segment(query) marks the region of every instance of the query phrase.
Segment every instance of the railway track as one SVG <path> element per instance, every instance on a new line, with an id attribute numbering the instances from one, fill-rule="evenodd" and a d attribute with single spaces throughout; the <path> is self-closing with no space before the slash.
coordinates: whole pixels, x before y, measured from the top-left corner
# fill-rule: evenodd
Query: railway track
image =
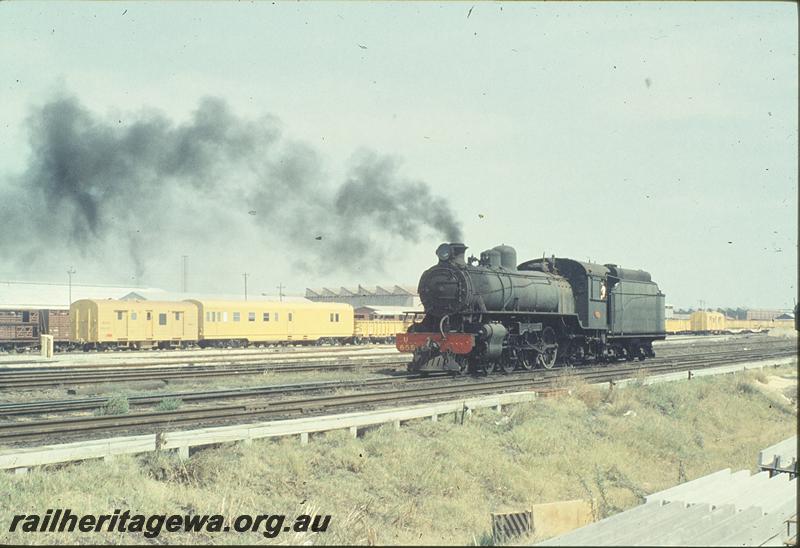
<path id="1" fill-rule="evenodd" d="M 161 393 L 157 395 L 133 396 L 128 398 L 129 405 L 136 407 L 155 405 L 168 398 L 179 399 L 184 403 L 214 400 L 250 398 L 305 392 L 311 393 L 326 390 L 360 388 L 387 385 L 394 383 L 405 382 L 425 378 L 418 375 L 405 375 L 381 379 L 368 379 L 357 381 L 328 381 L 204 391 Z M 104 397 L 82 398 L 84 399 L 50 400 L 0 404 L 0 416 L 15 416 L 37 414 L 47 414 L 98 409 L 107 403 L 108 399 Z M 684 363 L 695 363 L 690 359 L 695 354 L 685 353 L 676 356 L 651 359 L 646 363 L 652 366 L 656 366 L 662 363 L 675 363 L 676 359 L 683 357 Z M 714 353 L 705 353 L 694 359 L 705 361 L 712 359 L 729 359 L 730 352 L 721 351 Z M 754 350 L 747 354 L 738 353 L 750 360 L 762 354 L 756 354 Z M 514 375 L 524 375 L 529 373 L 518 372 Z"/>
<path id="2" fill-rule="evenodd" d="M 105 352 L 56 354 L 56 360 L 30 359 L 8 360 L 0 357 L 0 373 L 5 369 L 14 370 L 16 366 L 38 365 L 42 368 L 23 368 L 32 370 L 53 368 L 52 363 L 60 363 L 59 358 L 75 356 L 82 358 L 97 358 L 104 361 L 96 361 L 85 363 L 78 361 L 69 365 L 65 364 L 57 367 L 70 368 L 84 368 L 143 367 L 169 365 L 220 364 L 243 363 L 265 360 L 289 361 L 295 359 L 326 359 L 325 354 L 370 355 L 391 354 L 396 353 L 394 345 L 375 344 L 363 346 L 310 347 L 306 346 L 281 348 L 217 349 L 161 351 L 154 353 L 143 351 L 111 351 Z M 762 334 L 745 334 L 732 337 L 723 341 L 707 340 L 699 336 L 690 341 L 669 339 L 654 343 L 662 349 L 675 344 L 690 344 L 696 348 L 751 342 L 755 344 L 767 344 L 772 339 Z"/>
<path id="3" fill-rule="evenodd" d="M 537 390 L 552 391 L 565 370 L 538 370 L 536 374 L 515 374 L 497 377 L 452 379 L 447 376 L 436 376 L 405 381 L 405 386 L 380 388 L 380 382 L 359 384 L 357 393 L 344 394 L 304 395 L 297 397 L 268 399 L 269 393 L 250 393 L 245 395 L 246 391 L 221 391 L 205 399 L 210 400 L 237 397 L 256 397 L 260 399 L 248 402 L 165 411 L 143 412 L 114 416 L 74 416 L 43 420 L 21 421 L 0 424 L 0 443 L 15 443 L 56 436 L 61 442 L 65 437 L 82 436 L 88 433 L 117 433 L 146 428 L 150 431 L 188 424 L 202 426 L 270 419 L 281 419 L 304 414 L 317 414 L 348 409 L 361 409 L 399 403 L 418 403 L 447 399 L 456 396 L 469 396 L 521 390 Z M 694 355 L 641 362 L 623 362 L 609 366 L 586 368 L 569 368 L 571 373 L 590 382 L 608 382 L 628 377 L 640 371 L 647 375 L 694 370 L 761 359 L 782 358 L 796 355 L 794 346 L 790 345 L 767 352 L 763 351 Z M 295 385 L 295 394 L 319 389 Z M 325 389 L 346 388 L 342 385 Z"/>
<path id="4" fill-rule="evenodd" d="M 0 372 L 0 390 L 14 389 L 18 390 L 73 385 L 138 381 L 189 379 L 263 374 L 269 372 L 279 373 L 348 370 L 360 368 L 379 369 L 404 366 L 408 361 L 397 354 L 390 357 L 382 356 L 371 358 L 347 359 L 299 363 L 295 362 L 276 362 L 236 365 L 190 365 L 174 367 L 127 367 L 108 369 L 63 368 L 32 371 L 28 369 L 5 371 Z"/>
<path id="5" fill-rule="evenodd" d="M 407 356 L 397 353 L 357 356 L 344 356 L 340 359 L 315 359 L 309 364 L 308 359 L 264 361 L 263 356 L 251 359 L 257 363 L 241 363 L 233 361 L 202 365 L 191 364 L 176 366 L 165 366 L 160 363 L 147 365 L 103 367 L 99 365 L 75 367 L 0 369 L 0 390 L 25 390 L 88 384 L 101 384 L 146 381 L 193 379 L 254 375 L 268 372 L 285 373 L 363 369 L 387 369 L 404 367 L 408 360 Z M 752 351 L 758 348 L 771 348 L 781 344 L 793 345 L 764 338 L 765 340 L 754 339 L 703 345 L 691 349 L 692 354 L 704 349 L 724 348 L 728 346 Z M 653 360 L 666 359 L 675 355 L 687 355 L 685 347 L 672 348 L 666 345 L 659 348 L 659 356 Z"/>
<path id="6" fill-rule="evenodd" d="M 191 351 L 178 350 L 174 353 L 170 352 L 151 354 L 146 351 L 116 351 L 75 354 L 71 353 L 56 353 L 54 362 L 60 362 L 59 358 L 74 357 L 79 358 L 73 366 L 92 367 L 106 367 L 160 365 L 201 363 L 242 362 L 274 359 L 278 360 L 305 357 L 313 360 L 315 355 L 334 354 L 371 354 L 390 353 L 396 350 L 393 345 L 381 345 L 358 346 L 310 347 L 270 349 L 260 348 L 243 350 L 227 349 L 207 349 Z M 29 358 L 16 360 L 0 359 L 0 366 L 9 367 L 20 365 L 41 365 L 46 366 L 50 363 L 40 358 L 36 359 Z M 104 361 L 81 363 L 81 359 L 90 359 L 97 358 Z M 325 359 L 322 355 L 319 359 Z"/>

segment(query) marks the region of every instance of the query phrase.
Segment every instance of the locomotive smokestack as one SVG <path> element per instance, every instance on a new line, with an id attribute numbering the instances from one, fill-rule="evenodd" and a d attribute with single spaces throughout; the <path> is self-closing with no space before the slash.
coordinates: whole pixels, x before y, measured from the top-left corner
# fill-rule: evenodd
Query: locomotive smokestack
<path id="1" fill-rule="evenodd" d="M 457 264 L 465 265 L 465 250 L 468 248 L 462 243 L 443 243 L 436 249 L 436 254 L 440 261 L 443 262 L 451 261 Z"/>
<path id="2" fill-rule="evenodd" d="M 461 265 L 465 265 L 465 252 L 467 248 L 466 244 L 460 243 L 451 243 L 450 246 L 453 259 L 454 262 Z"/>

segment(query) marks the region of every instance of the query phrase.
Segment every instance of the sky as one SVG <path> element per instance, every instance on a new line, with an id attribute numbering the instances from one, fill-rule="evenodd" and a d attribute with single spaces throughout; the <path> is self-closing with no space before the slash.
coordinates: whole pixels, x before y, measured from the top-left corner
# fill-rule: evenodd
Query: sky
<path id="1" fill-rule="evenodd" d="M 502 243 L 515 246 L 520 260 L 553 255 L 647 270 L 675 307 L 792 307 L 797 296 L 798 138 L 797 12 L 794 3 L 748 2 L 692 3 L 295 3 L 0 2 L 0 205 L 0 278 L 60 282 L 74 266 L 76 282 L 182 288 L 182 255 L 187 255 L 189 290 L 237 293 L 247 272 L 250 292 L 302 294 L 306 287 L 417 283 L 440 242 L 459 236 L 473 254 Z"/>

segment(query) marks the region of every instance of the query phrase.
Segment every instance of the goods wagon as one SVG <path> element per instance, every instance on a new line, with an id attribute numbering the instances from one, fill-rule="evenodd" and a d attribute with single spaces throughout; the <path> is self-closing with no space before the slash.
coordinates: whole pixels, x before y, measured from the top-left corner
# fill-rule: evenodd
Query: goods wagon
<path id="1" fill-rule="evenodd" d="M 197 306 L 187 302 L 134 301 L 110 300 L 76 300 L 70 307 L 71 327 L 70 331 L 72 341 L 83 345 L 84 349 L 117 346 L 136 348 L 141 347 L 154 347 L 184 346 L 198 340 Z"/>
<path id="2" fill-rule="evenodd" d="M 669 334 L 674 334 L 689 333 L 692 331 L 690 319 L 665 319 L 665 331 Z"/>
<path id="3" fill-rule="evenodd" d="M 383 319 L 363 320 L 355 319 L 354 324 L 354 337 L 353 342 L 357 344 L 368 342 L 385 343 L 389 343 L 394 341 L 397 333 L 404 332 L 410 327 L 411 323 L 410 321 Z"/>
<path id="4" fill-rule="evenodd" d="M 3 349 L 8 350 L 38 344 L 40 333 L 39 319 L 40 315 L 40 311 L 36 310 L 0 310 L 0 345 Z"/>
<path id="5" fill-rule="evenodd" d="M 690 314 L 691 331 L 697 333 L 722 333 L 726 328 L 726 318 L 722 313 L 709 311 L 697 311 Z"/>
<path id="6" fill-rule="evenodd" d="M 394 343 L 397 333 L 404 332 L 413 324 L 414 315 L 402 307 L 394 306 L 365 306 L 360 308 L 356 308 L 354 312 L 354 337 L 353 342 L 357 344 L 364 343 Z"/>
<path id="7" fill-rule="evenodd" d="M 199 320 L 199 342 L 201 346 L 221 346 L 225 345 L 240 346 L 252 343 L 299 342 L 305 341 L 318 343 L 352 341 L 354 321 L 352 305 L 336 303 L 245 301 L 228 301 L 190 300 L 185 302 L 196 307 Z"/>
<path id="8" fill-rule="evenodd" d="M 773 322 L 768 320 L 738 320 L 726 318 L 725 323 L 725 330 L 732 333 L 745 332 L 759 332 L 768 330 L 773 326 Z"/>
<path id="9" fill-rule="evenodd" d="M 65 310 L 45 309 L 5 309 L 0 311 L 0 349 L 9 350 L 35 347 L 40 344 L 40 336 L 44 334 L 53 335 L 56 347 L 61 348 L 69 347 L 69 311 Z"/>

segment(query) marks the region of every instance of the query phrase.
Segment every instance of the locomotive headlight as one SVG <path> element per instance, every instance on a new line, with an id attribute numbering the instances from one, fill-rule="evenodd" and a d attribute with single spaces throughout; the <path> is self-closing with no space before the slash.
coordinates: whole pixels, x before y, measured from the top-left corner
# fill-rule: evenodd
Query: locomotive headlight
<path id="1" fill-rule="evenodd" d="M 449 244 L 443 243 L 437 248 L 436 253 L 437 257 L 442 261 L 445 261 L 451 258 L 451 250 Z"/>

